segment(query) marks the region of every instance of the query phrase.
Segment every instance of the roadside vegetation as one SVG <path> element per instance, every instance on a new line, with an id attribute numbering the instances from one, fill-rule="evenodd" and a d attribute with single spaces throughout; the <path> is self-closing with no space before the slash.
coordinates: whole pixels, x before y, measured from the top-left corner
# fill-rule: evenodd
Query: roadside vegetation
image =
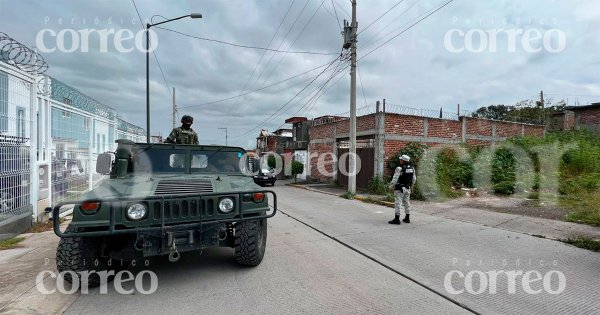
<path id="1" fill-rule="evenodd" d="M 450 147 L 439 149 L 436 159 L 427 163 L 420 163 L 424 155 L 434 150 L 421 143 L 409 143 L 394 156 L 388 166 L 392 172 L 398 165 L 398 156 L 405 154 L 410 155 L 417 174 L 418 180 L 425 175 L 429 178 L 435 178 L 437 185 L 437 191 L 429 191 L 431 185 L 415 185 L 411 198 L 419 200 L 435 197 L 455 198 L 463 195 L 460 188 L 471 188 L 476 187 L 500 195 L 516 195 L 537 201 L 539 206 L 545 206 L 544 201 L 550 201 L 570 211 L 565 219 L 569 221 L 600 226 L 600 137 L 586 131 L 573 131 L 569 132 L 549 132 L 544 138 L 532 137 L 516 137 L 496 146 L 494 151 L 485 150 L 481 147 L 463 145 L 460 150 Z M 369 184 L 368 189 L 369 193 L 386 196 L 393 200 L 393 193 L 388 187 L 390 178 L 374 177 Z M 543 168 L 558 152 L 563 152 L 558 159 L 557 169 Z M 515 157 L 516 150 L 522 153 Z"/>
<path id="2" fill-rule="evenodd" d="M 600 241 L 593 240 L 589 238 L 581 236 L 579 237 L 571 238 L 563 240 L 562 241 L 564 242 L 580 248 L 586 249 L 597 252 L 600 252 Z"/>
<path id="3" fill-rule="evenodd" d="M 25 237 L 15 237 L 1 241 L 0 242 L 0 250 L 12 249 L 13 248 L 19 247 L 19 243 L 21 243 L 24 239 L 25 241 Z"/>

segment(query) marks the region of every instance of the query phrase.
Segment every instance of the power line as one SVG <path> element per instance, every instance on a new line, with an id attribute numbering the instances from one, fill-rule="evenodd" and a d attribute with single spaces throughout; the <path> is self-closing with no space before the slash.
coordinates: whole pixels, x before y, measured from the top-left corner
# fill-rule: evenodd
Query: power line
<path id="1" fill-rule="evenodd" d="M 296 116 L 306 107 L 302 115 L 306 115 L 317 103 L 318 99 L 322 96 L 342 78 L 343 78 L 343 75 L 339 76 L 337 80 L 332 84 L 327 87 L 325 86 L 336 76 L 337 76 L 349 67 L 347 64 L 345 67 L 336 71 L 326 80 L 324 84 L 323 84 L 315 90 L 315 94 L 299 109 L 293 114 L 290 116 Z M 278 127 L 275 129 L 278 129 L 285 125 L 285 122 Z M 308 93 L 303 99 L 304 99 L 313 93 Z M 307 107 L 305 106 L 310 105 Z"/>
<path id="2" fill-rule="evenodd" d="M 405 0 L 400 0 L 390 8 L 377 18 L 360 31 L 357 35 L 359 35 L 366 30 L 375 23 L 382 18 L 388 13 Z"/>
<path id="3" fill-rule="evenodd" d="M 164 72 L 156 54 L 155 50 L 152 51 L 152 52 L 157 64 L 160 71 L 166 87 L 168 91 L 172 98 L 172 92 L 169 84 L 167 80 L 166 79 Z M 143 21 L 140 14 L 136 4 L 135 0 L 131 0 L 133 4 L 136 11 L 138 17 L 142 26 L 144 25 Z M 148 44 L 151 45 L 151 44 L 152 43 Z"/>
<path id="4" fill-rule="evenodd" d="M 343 32 L 340 22 L 335 5 L 333 0 L 331 0 L 332 5 L 335 15 L 335 17 L 337 21 L 340 31 L 341 32 Z"/>
<path id="5" fill-rule="evenodd" d="M 314 78 L 303 88 L 297 93 L 288 101 L 280 107 L 272 114 L 266 119 L 262 122 L 256 126 L 237 136 L 235 137 L 241 137 L 246 135 L 258 128 L 270 120 L 279 112 L 288 105 L 305 90 L 317 79 L 336 61 L 339 59 L 337 58 L 336 58 L 328 64 L 326 68 L 322 71 Z"/>
<path id="6" fill-rule="evenodd" d="M 402 28 L 409 23 L 410 22 L 408 22 L 404 24 L 400 27 L 386 34 L 379 39 L 375 40 L 374 39 L 379 36 L 379 34 L 383 33 L 383 31 L 389 27 L 402 17 L 405 14 L 414 6 L 418 3 L 418 0 L 416 0 L 406 8 L 397 16 L 388 23 L 369 39 L 363 42 L 363 47 L 373 46 L 371 44 L 378 42 L 380 40 Z"/>
<path id="7" fill-rule="evenodd" d="M 330 64 L 330 62 L 324 64 L 288 78 L 272 84 L 247 92 L 223 99 L 195 105 L 181 106 L 177 107 L 181 109 L 201 106 L 209 105 L 229 100 L 244 96 L 250 94 L 269 88 L 280 84 L 293 79 L 321 68 L 326 66 Z"/>
<path id="8" fill-rule="evenodd" d="M 342 6 L 339 5 L 339 3 L 337 3 L 337 0 L 334 0 L 335 4 L 342 9 L 349 18 L 351 18 L 351 16 L 349 12 Z"/>
<path id="9" fill-rule="evenodd" d="M 337 53 L 314 52 L 306 51 L 283 51 L 281 50 L 262 47 L 245 45 L 237 44 L 215 39 L 206 38 L 185 33 L 168 28 L 159 26 L 155 26 L 157 28 L 172 32 L 188 37 L 200 40 L 219 43 L 235 47 L 252 49 L 269 51 L 273 52 L 284 53 L 300 54 L 321 55 L 337 55 Z"/>
<path id="10" fill-rule="evenodd" d="M 319 6 L 315 11 L 313 14 L 305 24 L 301 31 L 300 32 L 296 37 L 292 43 L 288 48 L 288 52 L 290 48 L 291 49 L 296 42 L 301 36 L 306 29 L 310 24 L 312 20 L 316 15 L 326 0 L 323 0 Z M 270 72 L 265 80 L 266 81 L 272 74 L 275 71 L 287 54 L 288 53 L 284 53 L 284 54 L 280 59 L 276 66 Z"/>
<path id="11" fill-rule="evenodd" d="M 380 45 L 379 45 L 374 49 L 370 51 L 366 54 L 362 56 L 362 57 L 358 59 L 361 60 L 372 53 L 391 41 L 404 33 L 430 16 L 434 14 L 455 0 L 450 0 L 441 5 L 436 9 L 423 17 L 412 24 L 408 27 L 397 34 Z"/>
<path id="12" fill-rule="evenodd" d="M 362 77 L 360 73 L 360 68 L 357 66 L 359 80 L 361 87 L 362 92 L 365 103 L 365 106 L 367 106 L 367 102 L 365 93 L 362 81 Z"/>
<path id="13" fill-rule="evenodd" d="M 267 46 L 268 47 L 270 47 L 271 43 L 272 43 L 288 15 L 292 8 L 296 0 L 293 0 L 286 12 L 284 16 L 281 20 L 275 32 L 269 42 Z M 255 73 L 267 52 L 267 50 L 265 50 L 261 56 L 261 57 L 255 66 L 250 76 L 243 86 L 242 91 L 246 91 L 246 89 L 248 85 L 254 76 Z M 230 115 L 232 109 L 236 108 L 239 103 L 241 99 L 237 99 L 234 105 L 230 107 L 228 111 L 228 115 Z"/>
<path id="14" fill-rule="evenodd" d="M 294 28 L 295 25 L 306 8 L 307 7 L 310 0 L 308 0 L 300 11 L 296 18 L 290 27 L 288 31 L 284 36 L 281 41 L 277 49 L 278 50 L 280 49 L 288 35 L 289 35 Z M 260 79 L 267 69 L 272 60 L 275 55 L 273 53 L 267 62 L 264 68 L 260 73 L 256 80 L 251 84 L 251 88 L 256 84 L 258 84 Z M 265 80 L 262 81 L 266 81 L 266 78 Z"/>

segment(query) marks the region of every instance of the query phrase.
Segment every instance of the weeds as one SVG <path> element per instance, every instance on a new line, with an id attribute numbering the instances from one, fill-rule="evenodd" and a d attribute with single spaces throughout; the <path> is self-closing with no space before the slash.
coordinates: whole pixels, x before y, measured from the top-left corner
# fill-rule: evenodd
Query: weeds
<path id="1" fill-rule="evenodd" d="M 356 194 L 349 192 L 345 192 L 345 193 L 340 195 L 341 198 L 352 200 L 355 199 Z"/>
<path id="2" fill-rule="evenodd" d="M 24 238 L 26 237 L 14 237 L 6 240 L 0 241 L 0 250 L 12 249 L 13 248 L 19 247 L 19 243 L 26 239 Z"/>
<path id="3" fill-rule="evenodd" d="M 590 250 L 595 252 L 599 252 L 600 250 L 600 241 L 593 240 L 587 237 L 582 236 L 578 236 L 578 237 L 561 240 L 562 241 L 568 244 L 570 244 L 577 247 Z"/>

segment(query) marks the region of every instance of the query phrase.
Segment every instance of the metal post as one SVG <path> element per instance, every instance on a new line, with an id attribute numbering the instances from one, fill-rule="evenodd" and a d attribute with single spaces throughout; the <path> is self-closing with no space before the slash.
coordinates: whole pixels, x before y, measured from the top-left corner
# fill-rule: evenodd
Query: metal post
<path id="1" fill-rule="evenodd" d="M 88 163 L 87 167 L 88 183 L 88 190 L 92 190 L 93 188 L 93 172 L 95 172 L 95 170 L 92 166 L 93 158 L 93 142 L 95 138 L 95 121 L 93 117 L 94 116 L 89 116 L 89 134 L 88 139 L 89 143 L 88 148 Z"/>
<path id="2" fill-rule="evenodd" d="M 150 23 L 147 23 L 146 26 L 146 109 L 147 115 L 146 119 L 147 137 L 147 143 L 151 143 L 150 134 L 150 97 L 149 70 L 149 33 Z"/>
<path id="3" fill-rule="evenodd" d="M 177 126 L 176 118 L 177 114 L 176 100 L 175 95 L 175 87 L 173 87 L 173 114 L 172 112 L 173 118 L 172 116 L 173 122 L 173 128 L 176 128 Z"/>
<path id="4" fill-rule="evenodd" d="M 30 181 L 29 185 L 30 189 L 30 193 L 29 198 L 32 205 L 33 211 L 32 215 L 35 221 L 38 222 L 40 218 L 38 216 L 38 206 L 39 184 L 39 177 L 38 173 L 39 167 L 37 154 L 38 150 L 37 145 L 38 138 L 37 125 L 37 111 L 38 107 L 37 92 L 37 71 L 36 69 L 32 75 L 32 80 L 30 94 L 30 110 L 29 114 L 30 122 L 29 135 L 30 141 L 30 152 L 29 156 L 31 168 L 30 169 Z M 37 64 L 37 48 L 33 55 L 33 65 Z"/>
<path id="5" fill-rule="evenodd" d="M 228 146 L 228 128 L 226 127 L 221 127 L 217 129 L 222 130 L 226 131 L 225 132 L 226 142 L 225 146 Z"/>
<path id="6" fill-rule="evenodd" d="M 356 193 L 356 177 L 357 173 L 356 166 L 356 74 L 357 52 L 356 41 L 357 43 L 357 32 L 356 9 L 356 0 L 352 0 L 352 23 L 351 25 L 352 29 L 351 52 L 351 85 L 350 108 L 350 133 L 349 137 L 350 142 L 349 155 L 348 186 L 348 192 L 352 193 Z"/>

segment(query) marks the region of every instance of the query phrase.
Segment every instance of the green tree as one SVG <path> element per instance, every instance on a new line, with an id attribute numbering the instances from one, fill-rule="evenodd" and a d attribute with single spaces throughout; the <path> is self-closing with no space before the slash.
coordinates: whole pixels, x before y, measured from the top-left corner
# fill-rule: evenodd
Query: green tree
<path id="1" fill-rule="evenodd" d="M 296 183 L 297 181 L 297 176 L 298 174 L 302 174 L 304 171 L 304 165 L 300 162 L 295 160 L 293 161 L 292 162 L 292 174 L 294 177 Z"/>

